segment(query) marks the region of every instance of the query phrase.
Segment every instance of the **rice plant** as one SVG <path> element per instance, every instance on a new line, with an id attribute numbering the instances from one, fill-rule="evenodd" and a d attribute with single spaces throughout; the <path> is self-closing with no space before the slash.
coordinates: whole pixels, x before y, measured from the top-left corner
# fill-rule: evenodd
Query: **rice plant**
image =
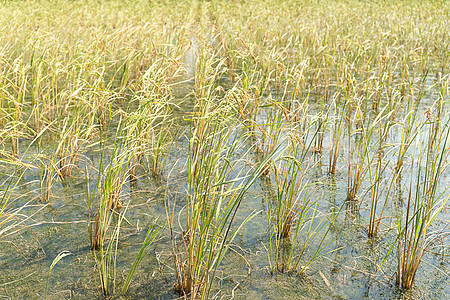
<path id="1" fill-rule="evenodd" d="M 244 176 L 235 173 L 240 162 L 232 160 L 242 142 L 237 136 L 233 136 L 233 131 L 231 127 L 222 121 L 217 120 L 211 115 L 207 120 L 202 120 L 202 134 L 194 132 L 190 141 L 187 180 L 185 210 L 185 225 L 181 229 L 183 233 L 180 242 L 173 241 L 173 247 L 177 280 L 175 288 L 179 294 L 188 296 L 193 299 L 198 297 L 202 299 L 209 298 L 216 271 L 238 231 L 248 219 L 234 226 L 236 214 L 246 192 L 259 176 L 268 160 L 274 156 L 275 152 L 270 153 L 256 168 L 251 174 Z M 174 208 L 170 209 L 168 205 L 167 212 L 169 228 L 173 233 Z"/>
<path id="2" fill-rule="evenodd" d="M 33 217 L 28 215 L 24 215 L 21 211 L 26 209 L 29 204 L 29 202 L 17 207 L 11 206 L 12 197 L 14 197 L 14 191 L 18 186 L 19 182 L 23 175 L 23 172 L 18 172 L 13 174 L 6 180 L 1 183 L 0 216 L 0 240 L 2 240 L 9 236 L 13 236 L 26 227 L 26 221 Z"/>
<path id="3" fill-rule="evenodd" d="M 163 228 L 158 228 L 156 224 L 154 224 L 149 227 L 146 236 L 136 257 L 132 264 L 129 272 L 126 278 L 122 288 L 121 293 L 124 294 L 128 291 L 129 288 L 134 275 L 138 267 L 142 260 L 148 253 L 151 247 L 155 240 L 159 235 L 162 229 Z"/>
<path id="4" fill-rule="evenodd" d="M 44 299 L 47 299 L 48 284 L 49 282 L 50 274 L 52 270 L 61 259 L 72 254 L 70 251 L 65 250 L 65 251 L 60 252 L 55 258 L 52 263 L 49 269 L 46 282 L 44 293 Z"/>
<path id="5" fill-rule="evenodd" d="M 313 137 L 308 139 L 309 144 L 300 146 L 295 145 L 295 140 L 291 140 L 286 156 L 282 156 L 275 164 L 275 173 L 276 195 L 272 204 L 267 203 L 269 230 L 269 245 L 267 250 L 269 261 L 269 274 L 286 273 L 302 273 L 318 258 L 325 254 L 324 249 L 330 244 L 326 240 L 331 224 L 332 216 L 324 213 L 319 210 L 320 201 L 312 199 L 314 185 L 306 180 L 309 169 L 314 167 L 314 161 L 310 161 L 307 156 L 316 139 Z M 311 247 L 317 247 L 311 256 L 307 255 Z M 316 128 L 314 137 L 321 128 Z"/>
<path id="6" fill-rule="evenodd" d="M 438 127 L 440 115 L 439 107 L 437 106 L 434 117 L 427 126 L 429 129 L 429 134 L 427 138 L 423 140 L 418 139 L 418 143 L 419 151 L 423 151 L 418 157 L 418 162 L 411 162 L 418 169 L 416 174 L 412 173 L 409 191 L 406 201 L 406 207 L 405 216 L 401 213 L 400 208 L 397 208 L 397 254 L 398 262 L 396 276 L 396 284 L 402 289 L 409 289 L 413 286 L 416 274 L 420 265 L 425 251 L 437 236 L 430 230 L 435 220 L 439 213 L 445 206 L 449 197 L 437 192 L 439 183 L 439 179 L 447 166 L 446 161 L 449 155 L 448 141 L 449 131 L 448 122 L 444 124 L 441 128 Z"/>

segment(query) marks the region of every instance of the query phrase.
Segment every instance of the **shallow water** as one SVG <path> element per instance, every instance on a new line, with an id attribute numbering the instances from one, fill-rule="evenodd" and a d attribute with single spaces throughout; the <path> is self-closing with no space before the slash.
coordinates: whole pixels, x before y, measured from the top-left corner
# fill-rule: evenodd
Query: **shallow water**
<path id="1" fill-rule="evenodd" d="M 358 194 L 362 200 L 354 203 L 346 200 L 348 143 L 348 133 L 344 133 L 336 175 L 327 175 L 330 137 L 325 135 L 323 157 L 311 152 L 306 156 L 310 167 L 304 182 L 315 182 L 311 197 L 320 200 L 320 210 L 325 213 L 339 210 L 332 230 L 326 240 L 330 243 L 325 250 L 331 252 L 313 263 L 303 275 L 293 274 L 269 275 L 267 249 L 269 241 L 267 210 L 275 196 L 274 177 L 262 177 L 248 192 L 239 210 L 237 224 L 251 214 L 255 215 L 236 236 L 234 243 L 218 270 L 212 294 L 219 298 L 278 299 L 392 299 L 396 298 L 441 299 L 450 294 L 449 261 L 448 251 L 437 244 L 432 252 L 442 252 L 446 255 L 426 253 L 417 275 L 415 288 L 403 294 L 395 288 L 396 255 L 394 250 L 385 258 L 395 240 L 394 216 L 396 203 L 404 207 L 408 184 L 407 178 L 415 175 L 410 162 L 406 162 L 402 181 L 395 198 L 386 206 L 386 219 L 382 234 L 373 243 L 367 239 L 368 207 L 370 182 L 365 180 Z M 82 160 L 71 177 L 62 181 L 56 180 L 52 187 L 50 202 L 45 205 L 39 202 L 39 170 L 35 169 L 26 172 L 12 198 L 11 205 L 16 208 L 30 202 L 20 218 L 32 217 L 24 221 L 22 230 L 8 239 L 0 240 L 0 297 L 16 299 L 42 299 L 48 278 L 48 299 L 77 299 L 102 298 L 95 261 L 91 251 L 88 231 L 89 213 L 86 192 L 85 166 Z M 122 201 L 127 207 L 117 254 L 116 294 L 112 297 L 118 299 L 121 286 L 145 236 L 147 227 L 154 222 L 164 226 L 166 221 L 165 202 L 182 198 L 185 183 L 188 142 L 187 136 L 181 136 L 169 157 L 164 177 L 154 178 L 141 169 L 136 183 L 126 183 L 122 190 Z M 177 298 L 173 286 L 175 278 L 169 237 L 166 228 L 138 269 L 129 292 L 123 299 L 154 298 Z M 192 112 L 192 95 L 187 94 L 194 86 L 188 81 L 175 92 L 184 101 L 175 111 L 178 116 Z M 92 191 L 99 176 L 95 168 L 101 161 L 99 149 L 95 148 L 84 152 L 90 162 L 89 186 Z M 394 126 L 388 138 L 388 144 L 400 145 L 401 128 Z M 423 101 L 419 114 L 423 118 L 427 107 L 436 100 L 433 89 Z M 436 223 L 436 228 L 447 227 L 450 214 L 443 210 Z M 186 59 L 190 76 L 194 75 L 195 53 L 193 49 Z M 53 260 L 61 251 L 70 251 L 71 255 L 64 258 L 48 273 Z M 442 175 L 440 191 L 444 192 L 450 177 L 448 170 Z M 183 119 L 179 125 L 187 135 L 189 122 Z M 396 161 L 396 150 L 387 155 L 386 160 Z M 263 123 L 266 116 L 265 111 L 261 109 L 259 119 Z M 450 237 L 444 237 L 441 243 L 448 246 Z M 10 174 L 15 169 L 5 167 L 5 174 Z M 236 155 L 240 156 L 247 149 L 241 148 Z M 110 157 L 106 151 L 103 160 L 107 162 Z M 24 149 L 28 142 L 22 139 L 21 144 Z M 177 209 L 182 210 L 179 201 Z"/>

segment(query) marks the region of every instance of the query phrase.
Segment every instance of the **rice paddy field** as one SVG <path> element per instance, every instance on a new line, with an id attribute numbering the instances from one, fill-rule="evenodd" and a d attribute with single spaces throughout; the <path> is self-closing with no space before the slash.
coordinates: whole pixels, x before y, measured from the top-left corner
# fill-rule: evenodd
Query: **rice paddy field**
<path id="1" fill-rule="evenodd" d="M 446 299 L 450 293 L 450 190 L 450 104 L 450 1 L 265 0 L 261 1 L 153 1 L 133 0 L 90 1 L 0 1 L 0 299 Z"/>

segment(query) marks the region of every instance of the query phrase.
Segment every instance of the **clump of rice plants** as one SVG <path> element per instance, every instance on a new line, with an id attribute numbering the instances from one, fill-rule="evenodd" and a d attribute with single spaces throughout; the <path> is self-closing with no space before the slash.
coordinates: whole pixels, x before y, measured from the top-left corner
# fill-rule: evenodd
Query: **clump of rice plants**
<path id="1" fill-rule="evenodd" d="M 239 230 L 248 219 L 238 225 L 234 225 L 237 212 L 246 192 L 257 179 L 270 159 L 276 154 L 275 150 L 267 154 L 250 174 L 244 175 L 239 171 L 242 161 L 236 158 L 236 152 L 245 144 L 237 130 L 233 130 L 233 123 L 228 121 L 232 111 L 229 104 L 220 100 L 210 84 L 210 80 L 220 72 L 222 61 L 215 66 L 212 57 L 206 66 L 199 66 L 199 79 L 196 83 L 196 95 L 195 114 L 192 121 L 193 127 L 189 141 L 189 149 L 187 167 L 187 180 L 184 209 L 178 214 L 185 214 L 184 223 L 180 229 L 182 233 L 181 240 L 177 242 L 173 233 L 174 229 L 175 209 L 176 203 L 166 205 L 166 211 L 173 247 L 173 254 L 177 281 L 174 286 L 177 293 L 183 296 L 205 299 L 209 299 L 216 272 L 230 245 Z"/>
<path id="2" fill-rule="evenodd" d="M 251 175 L 242 177 L 233 173 L 239 162 L 229 163 L 242 141 L 231 136 L 233 130 L 225 124 L 206 121 L 203 128 L 202 140 L 198 140 L 193 137 L 190 143 L 190 158 L 188 164 L 188 181 L 185 211 L 186 217 L 186 227 L 182 227 L 183 234 L 179 245 L 174 241 L 174 255 L 177 279 L 175 290 L 182 295 L 186 295 L 192 298 L 206 299 L 210 293 L 215 273 L 230 245 L 243 223 L 232 226 L 235 221 L 236 214 L 245 193 L 261 173 L 264 166 L 275 153 L 270 153 Z M 168 220 L 171 231 L 173 230 L 173 222 L 175 215 L 168 210 Z"/>
<path id="3" fill-rule="evenodd" d="M 313 146 L 315 139 L 310 137 L 309 144 L 299 146 L 295 145 L 295 139 L 290 141 L 289 150 L 274 165 L 275 172 L 274 176 L 276 191 L 273 203 L 267 203 L 267 210 L 269 229 L 269 245 L 267 250 L 269 261 L 269 274 L 286 273 L 295 273 L 302 274 L 316 260 L 325 254 L 324 249 L 330 244 L 326 239 L 331 226 L 332 215 L 325 214 L 319 210 L 320 201 L 313 198 L 314 185 L 306 180 L 308 171 L 314 167 L 314 161 L 307 158 L 308 153 Z M 311 247 L 316 247 L 312 254 L 307 254 Z M 320 128 L 316 128 L 315 136 Z"/>
<path id="4" fill-rule="evenodd" d="M 448 123 L 441 124 L 440 116 L 442 107 L 439 104 L 435 109 L 434 114 L 434 118 L 427 124 L 422 127 L 423 131 L 427 126 L 429 129 L 428 136 L 423 140 L 417 136 L 418 142 L 419 154 L 416 163 L 413 159 L 412 164 L 418 169 L 416 173 L 412 173 L 408 195 L 406 201 L 406 209 L 404 215 L 399 208 L 397 212 L 397 254 L 398 262 L 396 276 L 396 284 L 402 289 L 411 289 L 414 283 L 416 274 L 422 261 L 422 257 L 429 246 L 438 236 L 438 231 L 431 230 L 433 223 L 440 212 L 445 206 L 449 197 L 444 194 L 439 194 L 438 191 L 439 180 L 447 166 L 446 162 L 449 154 L 448 145 L 449 130 Z"/>

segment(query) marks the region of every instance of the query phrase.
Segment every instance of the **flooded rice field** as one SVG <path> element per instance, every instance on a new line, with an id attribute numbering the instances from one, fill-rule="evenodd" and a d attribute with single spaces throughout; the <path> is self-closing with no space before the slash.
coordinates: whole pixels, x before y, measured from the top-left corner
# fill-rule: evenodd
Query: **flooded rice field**
<path id="1" fill-rule="evenodd" d="M 234 1 L 63 1 L 0 3 L 0 226 L 0 298 L 15 299 L 443 299 L 450 293 L 449 246 L 450 121 L 449 108 L 449 3 L 432 1 L 365 2 L 353 1 L 260 1 L 253 3 Z"/>

